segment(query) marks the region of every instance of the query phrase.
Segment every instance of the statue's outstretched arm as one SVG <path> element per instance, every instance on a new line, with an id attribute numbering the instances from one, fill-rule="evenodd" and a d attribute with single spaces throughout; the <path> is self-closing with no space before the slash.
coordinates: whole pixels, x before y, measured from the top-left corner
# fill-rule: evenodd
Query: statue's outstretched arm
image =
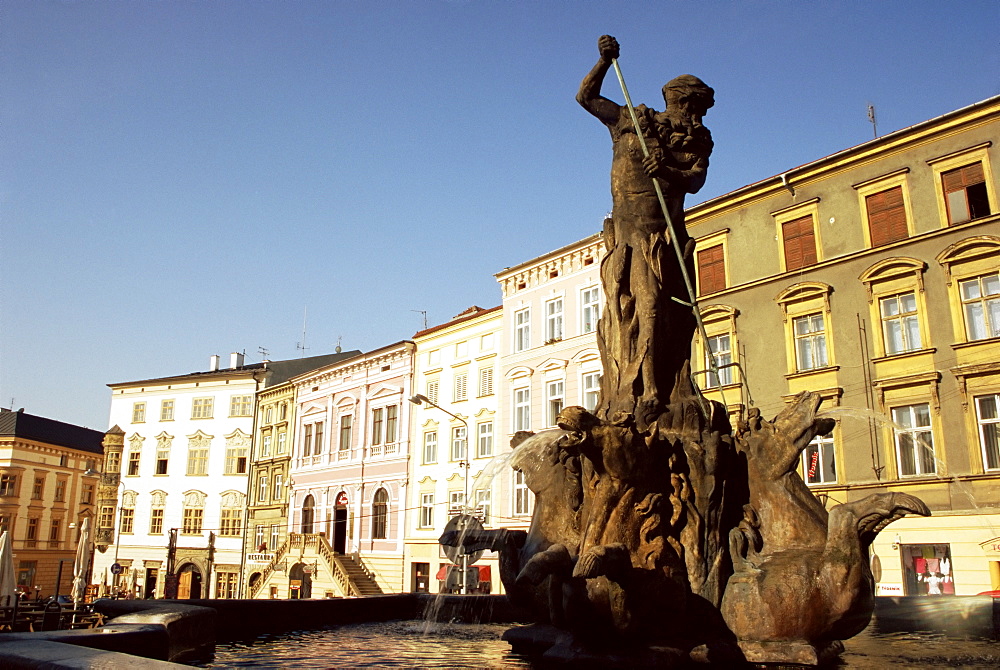
<path id="1" fill-rule="evenodd" d="M 620 106 L 600 94 L 603 81 L 614 60 L 619 56 L 619 46 L 614 37 L 603 35 L 598 42 L 600 56 L 599 60 L 582 81 L 576 99 L 585 109 L 604 123 L 610 125 L 617 123 L 620 112 Z"/>

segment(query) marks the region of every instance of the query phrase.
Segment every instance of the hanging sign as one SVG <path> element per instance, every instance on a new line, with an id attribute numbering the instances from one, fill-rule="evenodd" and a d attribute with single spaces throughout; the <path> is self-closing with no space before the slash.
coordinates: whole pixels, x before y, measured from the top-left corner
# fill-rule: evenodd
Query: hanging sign
<path id="1" fill-rule="evenodd" d="M 348 498 L 346 492 L 341 491 L 336 498 L 335 504 L 339 506 L 348 504 Z"/>

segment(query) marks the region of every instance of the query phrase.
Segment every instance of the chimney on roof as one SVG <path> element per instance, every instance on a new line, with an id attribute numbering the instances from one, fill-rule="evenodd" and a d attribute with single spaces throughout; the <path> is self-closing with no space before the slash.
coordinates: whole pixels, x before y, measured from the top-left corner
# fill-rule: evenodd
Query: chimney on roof
<path id="1" fill-rule="evenodd" d="M 244 363 L 244 354 L 236 352 L 232 352 L 230 355 L 230 368 L 234 369 L 238 369 L 243 367 Z"/>
<path id="2" fill-rule="evenodd" d="M 220 363 L 220 355 L 212 355 L 210 358 L 210 364 L 209 371 L 218 371 Z"/>

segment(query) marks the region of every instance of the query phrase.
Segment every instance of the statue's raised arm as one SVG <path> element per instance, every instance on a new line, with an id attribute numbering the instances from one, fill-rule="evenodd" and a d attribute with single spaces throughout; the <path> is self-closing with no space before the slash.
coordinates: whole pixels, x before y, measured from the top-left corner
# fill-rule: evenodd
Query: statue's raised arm
<path id="1" fill-rule="evenodd" d="M 587 111 L 606 124 L 615 124 L 618 120 L 620 112 L 620 106 L 601 95 L 603 81 L 614 60 L 619 57 L 620 49 L 618 42 L 613 36 L 603 35 L 598 39 L 598 45 L 600 56 L 597 62 L 581 83 L 576 99 Z"/>

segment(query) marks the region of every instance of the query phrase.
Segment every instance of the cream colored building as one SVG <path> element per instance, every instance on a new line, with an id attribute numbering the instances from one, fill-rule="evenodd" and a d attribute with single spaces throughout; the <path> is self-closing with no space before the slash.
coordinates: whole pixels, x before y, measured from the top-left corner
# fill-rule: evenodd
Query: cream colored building
<path id="1" fill-rule="evenodd" d="M 405 531 L 406 590 L 436 593 L 442 589 L 451 562 L 437 543 L 446 523 L 468 506 L 487 528 L 509 525 L 500 484 L 510 471 L 501 455 L 505 452 L 498 413 L 499 365 L 502 340 L 502 311 L 500 305 L 489 310 L 473 306 L 448 322 L 415 333 L 414 390 L 439 406 L 408 404 L 412 429 L 407 507 L 411 510 Z M 497 556 L 490 551 L 475 564 L 479 571 L 476 592 L 500 592 Z"/>
<path id="2" fill-rule="evenodd" d="M 879 594 L 973 594 L 1000 586 L 1000 216 L 996 171 L 1000 165 L 1000 97 L 996 97 L 797 167 L 687 209 L 687 226 L 696 243 L 699 302 L 713 352 L 725 366 L 718 380 L 706 372 L 704 341 L 695 342 L 696 376 L 711 398 L 724 399 L 737 417 L 754 405 L 770 418 L 800 390 L 818 391 L 838 424 L 831 434 L 816 439 L 802 457 L 802 476 L 829 506 L 878 492 L 901 491 L 921 497 L 933 510 L 932 518 L 905 518 L 884 530 L 873 547 L 881 571 Z"/>

